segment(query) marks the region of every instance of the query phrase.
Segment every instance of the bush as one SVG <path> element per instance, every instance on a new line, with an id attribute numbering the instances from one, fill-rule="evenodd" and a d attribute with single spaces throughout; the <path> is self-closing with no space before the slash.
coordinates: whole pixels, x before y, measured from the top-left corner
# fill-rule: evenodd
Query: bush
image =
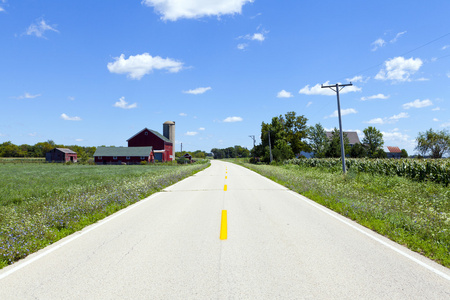
<path id="1" fill-rule="evenodd" d="M 189 161 L 188 159 L 184 157 L 181 157 L 177 158 L 177 163 L 180 164 L 185 164 L 190 163 L 190 159 Z"/>

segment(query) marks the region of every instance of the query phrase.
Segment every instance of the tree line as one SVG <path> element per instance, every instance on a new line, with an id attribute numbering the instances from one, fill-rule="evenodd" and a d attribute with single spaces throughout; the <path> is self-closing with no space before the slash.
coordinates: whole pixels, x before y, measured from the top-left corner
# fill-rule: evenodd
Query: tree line
<path id="1" fill-rule="evenodd" d="M 236 145 L 237 146 L 224 148 L 223 149 L 217 148 L 213 148 L 211 151 L 216 159 L 230 158 L 243 157 L 245 158 L 250 156 L 250 150 L 244 147 Z"/>
<path id="2" fill-rule="evenodd" d="M 268 162 L 272 160 L 281 161 L 301 156 L 301 152 L 310 153 L 317 158 L 324 158 L 341 157 L 340 135 L 339 130 L 335 128 L 331 133 L 331 137 L 327 137 L 326 131 L 320 123 L 310 126 L 306 125 L 308 119 L 302 115 L 297 116 L 295 112 L 289 112 L 284 115 L 273 117 L 270 123 L 261 122 L 261 143 L 253 148 L 250 155 L 257 161 Z M 384 144 L 383 135 L 379 130 L 374 127 L 370 126 L 363 130 L 364 136 L 360 143 L 350 144 L 347 135 L 343 133 L 345 155 L 349 157 L 358 158 L 385 158 L 386 154 L 383 149 Z M 450 133 L 446 130 L 435 131 L 431 129 L 424 132 L 420 132 L 416 138 L 417 144 L 416 148 L 422 156 L 429 156 L 433 158 L 440 158 L 445 154 L 450 152 Z M 408 154 L 405 149 L 401 149 L 401 157 L 408 158 Z"/>
<path id="3" fill-rule="evenodd" d="M 96 150 L 96 147 L 86 147 L 74 145 L 70 145 L 68 146 L 60 144 L 56 144 L 53 140 L 49 140 L 45 142 L 40 142 L 34 145 L 30 145 L 24 144 L 20 145 L 16 145 L 9 141 L 0 144 L 0 157 L 45 157 L 46 153 L 50 151 L 55 148 L 67 148 L 77 153 L 78 161 L 83 162 L 87 162 L 89 158 L 93 158 L 93 156 Z"/>
<path id="4" fill-rule="evenodd" d="M 198 150 L 191 152 L 187 151 L 177 152 L 175 153 L 175 157 L 178 158 L 182 157 L 186 154 L 188 154 L 192 156 L 193 158 L 197 158 L 202 159 L 206 158 L 207 154 L 205 151 L 199 150 Z"/>

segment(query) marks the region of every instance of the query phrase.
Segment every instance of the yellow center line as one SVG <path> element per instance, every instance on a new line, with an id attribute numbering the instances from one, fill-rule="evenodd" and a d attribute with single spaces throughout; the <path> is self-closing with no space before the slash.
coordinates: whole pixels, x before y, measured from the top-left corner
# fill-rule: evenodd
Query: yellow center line
<path id="1" fill-rule="evenodd" d="M 224 185 L 224 191 L 227 191 L 227 185 Z"/>
<path id="2" fill-rule="evenodd" d="M 221 226 L 220 233 L 220 240 L 226 240 L 227 238 L 227 210 L 222 210 Z"/>

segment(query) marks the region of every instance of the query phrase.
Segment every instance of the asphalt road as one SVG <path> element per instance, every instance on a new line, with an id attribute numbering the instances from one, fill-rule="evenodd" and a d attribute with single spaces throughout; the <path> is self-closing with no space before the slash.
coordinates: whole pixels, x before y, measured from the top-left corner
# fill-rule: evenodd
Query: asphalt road
<path id="1" fill-rule="evenodd" d="M 362 227 L 271 181 L 237 165 L 213 160 L 211 167 L 93 225 L 42 250 L 11 266 L 0 270 L 0 299 L 450 299 L 450 270 L 439 265 Z M 221 216 L 226 211 L 226 224 Z"/>

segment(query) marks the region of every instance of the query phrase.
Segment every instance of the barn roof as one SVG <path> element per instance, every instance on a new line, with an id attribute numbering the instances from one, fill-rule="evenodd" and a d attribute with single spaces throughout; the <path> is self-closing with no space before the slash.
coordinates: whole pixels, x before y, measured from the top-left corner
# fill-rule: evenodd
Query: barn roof
<path id="1" fill-rule="evenodd" d="M 150 146 L 148 147 L 97 147 L 96 152 L 95 151 L 94 156 L 106 156 L 104 157 L 113 156 L 145 156 L 149 156 L 152 151 L 152 147 Z"/>
<path id="2" fill-rule="evenodd" d="M 390 153 L 401 153 L 401 149 L 400 151 L 399 147 L 390 146 L 386 146 L 386 147 Z"/>
<path id="3" fill-rule="evenodd" d="M 349 144 L 353 144 L 352 145 L 356 144 L 360 144 L 360 141 L 358 135 L 356 131 L 344 131 L 344 132 L 347 136 L 349 140 Z M 332 137 L 332 133 L 331 131 L 327 131 L 326 134 L 329 139 Z"/>
<path id="4" fill-rule="evenodd" d="M 70 149 L 66 148 L 56 148 L 54 149 L 64 153 L 71 154 L 77 154 L 77 153 Z"/>
<path id="5" fill-rule="evenodd" d="M 128 141 L 132 139 L 143 132 L 146 131 L 146 130 L 151 132 L 158 137 L 166 142 L 171 143 L 173 142 L 171 141 L 167 138 L 158 132 L 147 128 L 144 128 L 144 129 L 137 133 L 127 140 Z"/>

